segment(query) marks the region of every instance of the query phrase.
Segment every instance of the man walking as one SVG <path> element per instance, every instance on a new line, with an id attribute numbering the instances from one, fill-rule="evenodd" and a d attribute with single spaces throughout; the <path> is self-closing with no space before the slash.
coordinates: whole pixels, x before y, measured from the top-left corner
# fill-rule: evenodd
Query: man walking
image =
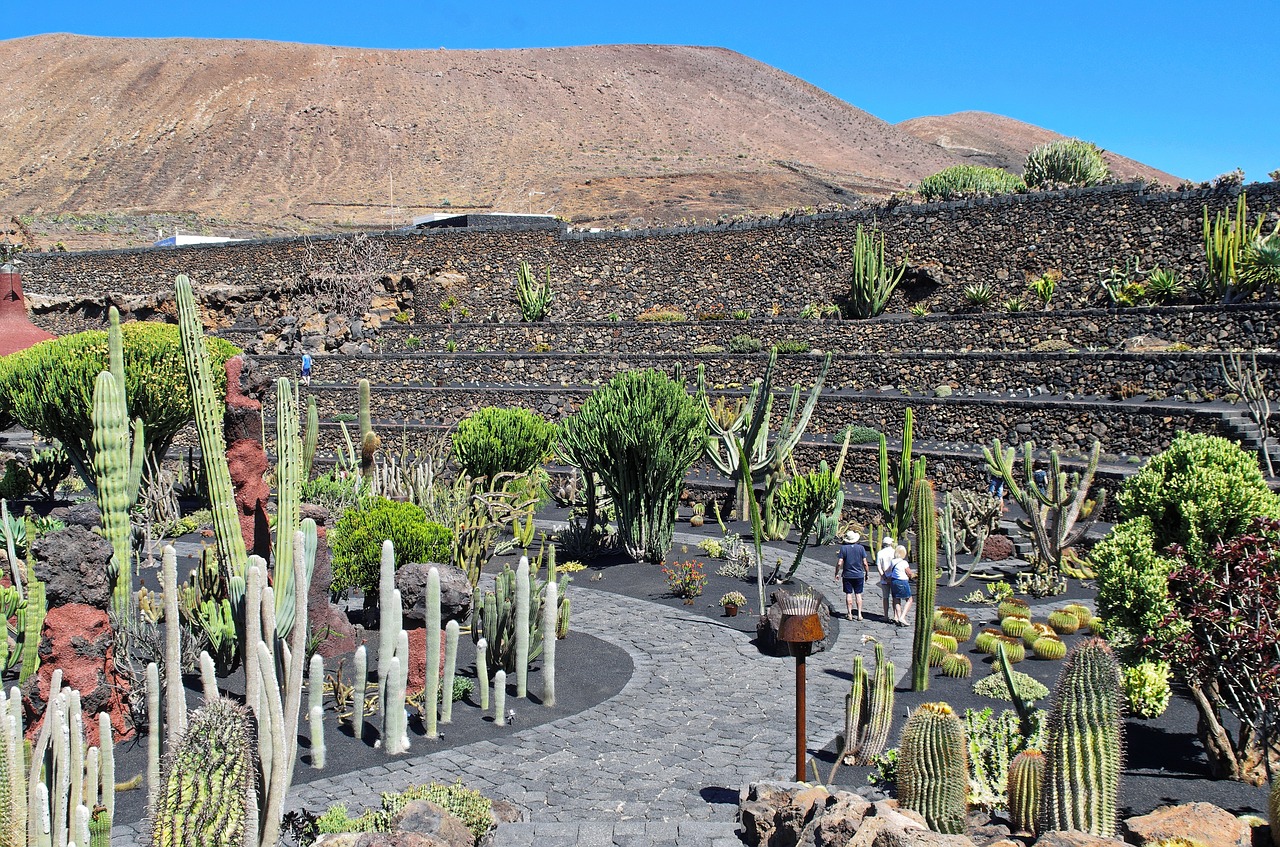
<path id="1" fill-rule="evenodd" d="M 863 594 L 868 564 L 868 555 L 866 549 L 860 543 L 860 534 L 851 530 L 844 535 L 844 544 L 840 547 L 835 574 L 836 580 L 842 583 L 846 601 L 846 620 L 854 620 L 853 612 L 856 599 L 857 620 L 863 621 Z"/>
<path id="2" fill-rule="evenodd" d="M 882 594 L 884 620 L 888 622 L 891 599 L 891 577 L 895 555 L 895 542 L 893 538 L 886 535 L 882 543 L 882 547 L 876 558 L 876 567 L 879 574 L 879 582 Z"/>

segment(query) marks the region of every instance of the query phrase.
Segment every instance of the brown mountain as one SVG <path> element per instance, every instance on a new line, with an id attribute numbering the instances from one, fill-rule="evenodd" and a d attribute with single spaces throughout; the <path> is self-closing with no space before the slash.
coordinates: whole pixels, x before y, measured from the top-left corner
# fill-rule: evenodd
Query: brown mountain
<path id="1" fill-rule="evenodd" d="M 920 117 L 897 123 L 896 127 L 969 164 L 1003 168 L 1021 174 L 1028 153 L 1037 146 L 1067 137 L 1053 131 L 1007 117 L 981 111 L 966 111 L 943 116 Z M 1147 181 L 1155 180 L 1170 185 L 1178 185 L 1183 179 L 1109 151 L 1103 152 L 1114 176 L 1121 179 L 1140 177 Z"/>
<path id="2" fill-rule="evenodd" d="M 19 216 L 47 246 L 60 239 L 70 247 L 150 242 L 156 226 L 195 228 L 226 235 L 401 225 L 417 214 L 443 208 L 553 212 L 584 225 L 689 220 L 847 201 L 855 194 L 884 196 L 957 161 L 955 151 L 869 115 L 801 80 L 731 51 L 715 48 L 635 45 L 494 51 L 372 50 L 254 41 L 93 38 L 61 34 L 0 41 L 0 73 L 6 81 L 5 131 L 0 141 L 0 213 Z"/>

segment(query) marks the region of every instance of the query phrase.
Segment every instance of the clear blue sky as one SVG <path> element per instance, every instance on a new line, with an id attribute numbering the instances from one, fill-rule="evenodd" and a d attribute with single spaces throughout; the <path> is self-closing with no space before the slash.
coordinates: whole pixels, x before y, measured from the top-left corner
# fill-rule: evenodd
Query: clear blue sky
<path id="1" fill-rule="evenodd" d="M 694 44 L 725 47 L 783 69 L 887 121 L 966 110 L 992 111 L 1082 138 L 1196 182 L 1241 166 L 1251 182 L 1280 167 L 1280 0 L 1053 2 L 1038 0 L 976 2 L 841 2 L 737 0 L 628 2 L 505 2 L 491 1 L 329 3 L 270 0 L 193 3 L 53 2 L 12 3 L 5 13 L 5 37 L 57 32 L 107 36 L 248 38 L 384 48 L 506 48 L 618 43 Z"/>

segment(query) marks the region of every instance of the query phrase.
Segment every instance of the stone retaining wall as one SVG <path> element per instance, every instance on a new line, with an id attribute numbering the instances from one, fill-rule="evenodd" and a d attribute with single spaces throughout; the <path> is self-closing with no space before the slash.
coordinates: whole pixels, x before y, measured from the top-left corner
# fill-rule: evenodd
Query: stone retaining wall
<path id="1" fill-rule="evenodd" d="M 1053 303 L 1063 307 L 1095 306 L 1105 302 L 1098 275 L 1133 259 L 1145 270 L 1156 264 L 1193 280 L 1205 272 L 1201 241 L 1202 206 L 1223 210 L 1234 204 L 1236 188 L 1157 193 L 1126 185 L 919 205 L 896 205 L 727 227 L 613 233 L 437 231 L 372 235 L 385 247 L 389 287 L 413 289 L 412 305 L 419 321 L 435 320 L 446 297 L 474 318 L 517 321 L 513 279 L 520 261 L 550 268 L 556 293 L 550 316 L 558 320 L 605 319 L 615 313 L 626 320 L 655 305 L 671 305 L 695 317 L 699 312 L 748 310 L 755 316 L 796 316 L 809 303 L 831 302 L 846 295 L 856 226 L 876 225 L 884 232 L 890 261 L 908 257 L 915 271 L 892 298 L 889 311 L 903 312 L 914 302 L 942 312 L 964 309 L 963 287 L 980 282 L 992 285 L 996 302 L 1026 293 L 1026 278 L 1055 268 L 1064 274 Z M 22 256 L 24 284 L 30 294 L 79 300 L 167 297 L 176 273 L 189 273 L 202 295 L 213 291 L 233 316 L 262 326 L 280 312 L 270 301 L 284 282 L 298 279 L 310 248 L 324 251 L 323 239 L 277 239 L 219 245 L 77 253 L 41 253 Z M 1249 186 L 1251 209 L 1280 206 L 1280 183 Z M 247 286 L 254 294 L 238 300 L 237 290 Z"/>

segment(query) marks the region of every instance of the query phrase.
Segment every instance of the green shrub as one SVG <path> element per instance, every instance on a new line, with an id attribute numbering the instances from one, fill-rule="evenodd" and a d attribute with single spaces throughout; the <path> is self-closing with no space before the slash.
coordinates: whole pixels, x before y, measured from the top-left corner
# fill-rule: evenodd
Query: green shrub
<path id="1" fill-rule="evenodd" d="M 108 350 L 107 331 L 94 330 L 49 340 L 0 358 L 0 405 L 20 424 L 48 438 L 60 441 L 82 474 L 90 466 L 91 453 L 93 389 L 98 374 L 107 367 Z M 178 431 L 194 418 L 177 326 L 151 322 L 130 322 L 122 325 L 126 391 L 131 416 L 144 420 L 147 453 L 158 461 Z M 224 397 L 226 377 L 222 364 L 240 351 L 223 339 L 205 336 L 218 397 Z"/>
<path id="2" fill-rule="evenodd" d="M 468 788 L 460 782 L 451 785 L 433 782 L 428 785 L 411 786 L 403 792 L 381 794 L 382 810 L 367 810 L 358 818 L 351 818 L 345 804 L 336 804 L 315 820 L 319 834 L 356 832 L 390 832 L 391 821 L 410 801 L 427 800 L 457 816 L 471 832 L 477 844 L 495 825 L 491 801 L 478 791 Z"/>
<path id="3" fill-rule="evenodd" d="M 453 453 L 460 466 L 471 476 L 491 478 L 500 473 L 525 473 L 541 465 L 550 451 L 557 432 L 556 427 L 531 411 L 521 408 L 486 407 L 476 411 L 461 421 L 452 436 Z"/>
<path id="4" fill-rule="evenodd" d="M 325 473 L 303 482 L 301 489 L 301 502 L 324 506 L 333 514 L 339 514 L 358 503 L 361 498 L 358 492 L 357 484 L 359 477 L 354 474 L 349 474 L 345 477 L 339 477 L 333 468 Z"/>
<path id="5" fill-rule="evenodd" d="M 1161 550 L 1174 543 L 1185 547 L 1191 562 L 1202 561 L 1215 542 L 1234 538 L 1241 534 L 1256 516 L 1280 517 L 1280 502 L 1267 486 L 1255 455 L 1220 437 L 1183 432 L 1177 436 L 1169 449 L 1151 459 L 1142 470 L 1127 481 L 1118 498 L 1121 517 L 1126 520 L 1143 516 L 1150 518 L 1154 549 Z"/>
<path id="6" fill-rule="evenodd" d="M 1167 662 L 1144 662 L 1134 666 L 1122 668 L 1122 678 L 1130 712 L 1142 718 L 1158 718 L 1167 708 L 1171 698 L 1170 679 L 1170 668 Z"/>
<path id="7" fill-rule="evenodd" d="M 1026 159 L 1024 167 L 1024 181 L 1029 188 L 1038 188 L 1060 184 L 1079 186 L 1088 186 L 1103 183 L 1110 175 L 1109 167 L 1096 145 L 1074 138 L 1051 142 L 1033 149 Z"/>
<path id="8" fill-rule="evenodd" d="M 808 353 L 812 349 L 810 344 L 806 342 L 797 340 L 784 340 L 779 342 L 774 346 L 779 354 L 793 354 Z"/>
<path id="9" fill-rule="evenodd" d="M 333 589 L 338 591 L 357 586 L 367 594 L 377 591 L 382 542 L 389 539 L 394 543 L 397 566 L 410 562 L 430 562 L 445 563 L 450 561 L 453 535 L 450 529 L 427 520 L 426 513 L 414 504 L 377 497 L 344 512 L 330 536 L 334 574 Z"/>
<path id="10" fill-rule="evenodd" d="M 25 464 L 15 457 L 6 461 L 3 477 L 0 477 L 0 498 L 11 501 L 24 499 L 31 493 L 33 486 L 33 480 Z"/>
<path id="11" fill-rule="evenodd" d="M 962 197 L 1026 192 L 1026 185 L 1021 177 L 999 168 L 964 165 L 954 165 L 923 179 L 917 187 L 917 192 L 926 200 L 947 200 Z"/>
<path id="12" fill-rule="evenodd" d="M 997 668 L 995 672 L 973 684 L 973 693 L 983 696 L 1002 700 L 1013 701 L 1002 672 Z M 1032 701 L 1039 701 L 1048 696 L 1049 690 L 1042 684 L 1029 675 L 1021 672 L 1014 671 L 1012 675 L 1015 689 L 1020 699 Z"/>
<path id="13" fill-rule="evenodd" d="M 730 353 L 743 354 L 758 353 L 762 348 L 761 342 L 757 339 L 745 334 L 739 334 L 730 339 L 727 346 Z"/>
<path id="14" fill-rule="evenodd" d="M 1165 617 L 1173 608 L 1168 592 L 1167 580 L 1174 566 L 1173 561 L 1156 552 L 1155 538 L 1150 517 L 1139 516 L 1119 524 L 1090 552 L 1090 559 L 1097 576 L 1097 605 L 1100 616 L 1107 621 L 1109 639 L 1116 650 L 1126 657 L 1141 656 L 1148 652 L 1140 644 L 1143 638 L 1159 634 Z"/>
<path id="15" fill-rule="evenodd" d="M 860 425 L 849 425 L 833 437 L 834 442 L 842 443 L 847 434 L 851 445 L 878 443 L 880 436 L 880 431 L 873 428 Z"/>

